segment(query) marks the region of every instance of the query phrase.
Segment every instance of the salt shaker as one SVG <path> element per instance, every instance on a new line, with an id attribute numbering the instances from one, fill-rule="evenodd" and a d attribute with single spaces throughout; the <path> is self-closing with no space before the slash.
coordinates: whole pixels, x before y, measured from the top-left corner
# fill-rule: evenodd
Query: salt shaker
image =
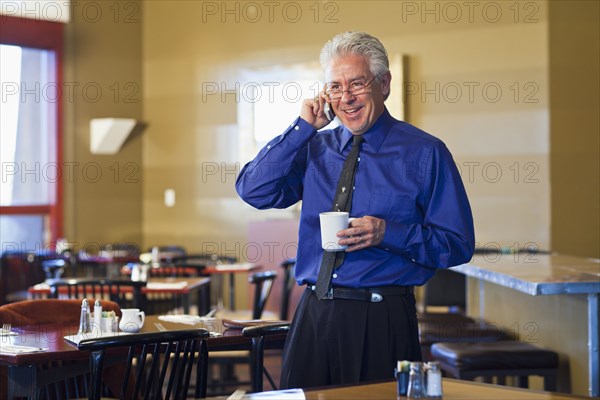
<path id="1" fill-rule="evenodd" d="M 426 390 L 424 380 L 423 362 L 411 362 L 410 367 L 409 379 L 407 395 L 408 399 L 420 399 L 426 397 Z"/>
<path id="2" fill-rule="evenodd" d="M 80 319 L 79 330 L 79 334 L 83 334 L 90 333 L 90 308 L 87 299 L 83 299 L 82 302 L 81 306 Z"/>
<path id="3" fill-rule="evenodd" d="M 101 326 L 102 314 L 102 308 L 101 303 L 99 299 L 96 299 L 95 303 L 94 304 L 94 330 L 97 330 L 98 332 L 102 332 Z"/>
<path id="4" fill-rule="evenodd" d="M 160 251 L 158 247 L 157 246 L 153 246 L 151 250 L 151 263 L 153 268 L 157 268 L 160 267 Z"/>
<path id="5" fill-rule="evenodd" d="M 129 266 L 131 266 L 131 280 L 134 281 L 140 281 L 141 275 L 141 269 L 140 264 L 134 263 L 130 263 Z"/>
<path id="6" fill-rule="evenodd" d="M 432 361 L 427 364 L 427 395 L 429 398 L 433 398 L 442 399 L 442 376 L 440 366 L 438 361 Z"/>
<path id="7" fill-rule="evenodd" d="M 142 264 L 140 267 L 140 281 L 145 282 L 149 281 L 148 280 L 148 272 L 149 266 L 145 264 Z"/>

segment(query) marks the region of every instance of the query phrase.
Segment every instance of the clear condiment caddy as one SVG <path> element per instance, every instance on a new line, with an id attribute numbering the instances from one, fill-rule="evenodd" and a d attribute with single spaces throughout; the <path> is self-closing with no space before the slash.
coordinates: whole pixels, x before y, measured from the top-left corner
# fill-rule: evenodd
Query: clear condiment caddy
<path id="1" fill-rule="evenodd" d="M 438 362 L 434 361 L 428 363 L 405 361 L 399 361 L 395 370 L 395 374 L 397 381 L 397 394 L 398 398 L 419 399 L 442 399 L 442 378 L 440 366 Z"/>

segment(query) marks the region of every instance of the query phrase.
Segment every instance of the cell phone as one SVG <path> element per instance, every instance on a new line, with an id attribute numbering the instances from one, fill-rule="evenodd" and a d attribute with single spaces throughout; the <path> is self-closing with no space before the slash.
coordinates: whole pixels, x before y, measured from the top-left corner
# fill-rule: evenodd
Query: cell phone
<path id="1" fill-rule="evenodd" d="M 325 101 L 324 108 L 324 113 L 328 120 L 331 121 L 334 119 L 335 115 L 335 114 L 331 108 L 331 107 L 330 103 L 326 102 Z"/>

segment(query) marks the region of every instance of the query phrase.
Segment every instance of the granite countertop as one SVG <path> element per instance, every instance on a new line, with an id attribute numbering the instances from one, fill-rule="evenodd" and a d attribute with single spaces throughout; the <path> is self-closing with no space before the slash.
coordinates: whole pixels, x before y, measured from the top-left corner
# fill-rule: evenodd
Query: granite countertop
<path id="1" fill-rule="evenodd" d="M 511 288 L 532 295 L 571 294 L 600 293 L 600 259 L 588 258 L 556 254 L 532 254 L 522 253 L 506 254 L 491 253 L 475 255 L 471 262 L 451 268 L 468 276 Z"/>

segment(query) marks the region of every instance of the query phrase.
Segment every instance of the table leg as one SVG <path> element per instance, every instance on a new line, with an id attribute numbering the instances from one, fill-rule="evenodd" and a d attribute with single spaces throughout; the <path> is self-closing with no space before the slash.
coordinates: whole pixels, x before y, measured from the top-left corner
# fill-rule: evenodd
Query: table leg
<path id="1" fill-rule="evenodd" d="M 183 312 L 187 315 L 190 314 L 190 293 L 188 292 L 189 293 L 185 293 L 182 297 Z"/>
<path id="2" fill-rule="evenodd" d="M 229 298 L 230 305 L 230 309 L 235 312 L 235 278 L 234 273 L 230 273 L 229 276 L 229 285 L 230 291 L 229 295 L 230 299 Z"/>
<path id="3" fill-rule="evenodd" d="M 27 365 L 23 366 L 8 366 L 8 399 L 12 399 L 15 397 L 26 397 L 32 399 L 36 398 L 36 388 L 38 379 L 37 374 L 37 367 L 33 365 Z"/>
<path id="4" fill-rule="evenodd" d="M 197 297 L 198 315 L 206 315 L 210 310 L 211 306 L 210 287 L 210 283 L 203 286 L 200 290 Z"/>
<path id="5" fill-rule="evenodd" d="M 478 281 L 479 285 L 479 311 L 480 321 L 484 321 L 485 298 L 485 285 L 483 280 L 479 279 Z"/>
<path id="6" fill-rule="evenodd" d="M 109 262 L 106 266 L 105 276 L 110 279 L 114 279 L 120 276 L 121 263 Z"/>
<path id="7" fill-rule="evenodd" d="M 600 395 L 600 388 L 599 384 L 600 374 L 599 347 L 599 316 L 598 293 L 590 293 L 588 296 L 588 358 L 589 394 L 590 396 L 595 397 Z"/>

